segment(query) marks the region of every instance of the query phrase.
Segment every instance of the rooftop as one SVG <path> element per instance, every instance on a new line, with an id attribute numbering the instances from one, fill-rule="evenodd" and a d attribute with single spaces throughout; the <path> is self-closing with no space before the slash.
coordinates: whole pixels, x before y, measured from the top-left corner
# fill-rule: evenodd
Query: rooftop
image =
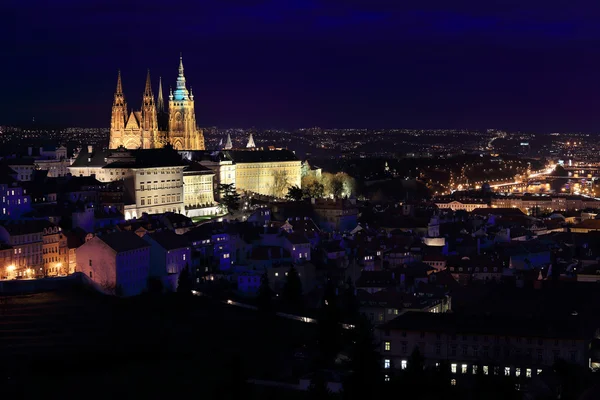
<path id="1" fill-rule="evenodd" d="M 381 326 L 381 329 L 451 333 L 458 334 L 487 334 L 493 336 L 510 336 L 571 339 L 591 339 L 591 334 L 587 336 L 579 323 L 577 316 L 552 320 L 547 318 L 523 317 L 490 314 L 477 316 L 455 313 L 436 313 L 408 312 Z"/>
<path id="2" fill-rule="evenodd" d="M 97 237 L 118 253 L 125 252 L 138 249 L 142 249 L 150 246 L 147 242 L 134 233 L 130 231 L 117 231 L 100 235 Z"/>

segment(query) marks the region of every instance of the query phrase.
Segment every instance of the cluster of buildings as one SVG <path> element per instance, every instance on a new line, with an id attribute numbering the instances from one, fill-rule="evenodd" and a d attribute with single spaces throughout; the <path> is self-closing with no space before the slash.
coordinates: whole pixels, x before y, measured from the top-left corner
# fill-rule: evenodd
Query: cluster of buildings
<path id="1" fill-rule="evenodd" d="M 479 208 L 516 208 L 528 214 L 537 213 L 544 213 L 554 211 L 575 211 L 587 209 L 595 209 L 600 208 L 600 201 L 595 198 L 581 195 L 559 194 L 534 194 L 528 193 L 518 194 L 512 193 L 508 194 L 498 193 L 483 197 L 478 193 L 473 192 L 462 195 L 458 193 L 451 196 L 443 196 L 435 198 L 433 202 L 439 209 L 448 209 L 454 211 L 461 210 L 471 212 Z"/>

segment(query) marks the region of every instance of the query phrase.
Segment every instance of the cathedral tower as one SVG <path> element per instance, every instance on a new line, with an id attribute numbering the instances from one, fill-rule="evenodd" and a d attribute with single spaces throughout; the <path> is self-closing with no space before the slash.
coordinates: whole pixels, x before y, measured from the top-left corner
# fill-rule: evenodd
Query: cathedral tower
<path id="1" fill-rule="evenodd" d="M 204 138 L 202 132 L 198 130 L 196 125 L 193 94 L 187 90 L 182 59 L 180 56 L 179 68 L 175 92 L 170 92 L 169 99 L 169 110 L 168 139 L 171 145 L 178 150 L 204 150 Z"/>
<path id="2" fill-rule="evenodd" d="M 142 101 L 141 120 L 141 147 L 144 149 L 154 148 L 158 138 L 158 127 L 157 112 L 151 85 L 150 71 L 148 69 L 145 88 Z"/>
<path id="3" fill-rule="evenodd" d="M 122 85 L 121 74 L 119 69 L 117 84 L 113 102 L 111 119 L 110 134 L 110 139 L 109 148 L 116 148 L 120 143 L 124 129 L 125 129 L 127 113 L 127 108 L 123 92 Z"/>

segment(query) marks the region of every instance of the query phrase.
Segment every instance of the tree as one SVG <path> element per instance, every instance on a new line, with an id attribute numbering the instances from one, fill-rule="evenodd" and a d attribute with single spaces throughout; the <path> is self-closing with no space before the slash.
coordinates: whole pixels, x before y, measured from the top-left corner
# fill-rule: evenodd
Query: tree
<path id="1" fill-rule="evenodd" d="M 321 306 L 318 313 L 317 328 L 317 338 L 320 358 L 317 363 L 321 367 L 327 367 L 333 360 L 342 347 L 342 335 L 341 320 L 337 303 L 336 289 L 332 281 L 328 280 L 325 286 Z"/>
<path id="2" fill-rule="evenodd" d="M 333 197 L 337 199 L 338 198 L 342 197 L 344 186 L 343 181 L 340 176 L 329 173 L 323 173 L 322 177 L 322 181 L 325 189 L 325 194 Z"/>
<path id="3" fill-rule="evenodd" d="M 282 298 L 284 302 L 292 311 L 296 312 L 300 312 L 303 308 L 302 285 L 299 275 L 296 269 L 292 266 L 287 274 L 286 281 L 283 288 Z"/>
<path id="4" fill-rule="evenodd" d="M 303 199 L 304 194 L 303 190 L 299 187 L 295 185 L 289 188 L 287 193 L 285 197 L 287 200 L 294 201 L 299 201 Z"/>
<path id="5" fill-rule="evenodd" d="M 356 290 L 350 277 L 347 277 L 346 283 L 343 294 L 342 301 L 344 313 L 343 317 L 345 321 L 350 324 L 355 324 L 359 316 L 359 305 L 358 300 L 356 296 L 355 290 Z"/>
<path id="6" fill-rule="evenodd" d="M 311 174 L 303 177 L 301 183 L 302 188 L 305 197 L 310 198 L 320 198 L 324 197 L 325 188 L 321 178 L 315 176 Z"/>
<path id="7" fill-rule="evenodd" d="M 240 208 L 240 196 L 237 192 L 235 188 L 234 184 L 220 184 L 218 189 L 221 196 L 221 201 L 225 206 L 228 213 L 232 213 Z"/>
<path id="8" fill-rule="evenodd" d="M 344 172 L 340 172 L 335 175 L 335 179 L 341 182 L 342 188 L 342 192 L 340 196 L 349 197 L 355 193 L 356 187 L 356 182 L 354 178 Z"/>
<path id="9" fill-rule="evenodd" d="M 272 301 L 273 296 L 273 292 L 270 287 L 269 280 L 267 272 L 265 272 L 261 277 L 261 284 L 259 287 L 257 294 L 257 306 L 259 311 L 266 312 L 271 312 L 273 308 Z"/>
<path id="10" fill-rule="evenodd" d="M 372 327 L 367 319 L 362 316 L 354 329 L 355 339 L 351 351 L 351 356 L 350 367 L 351 373 L 348 378 L 344 383 L 343 394 L 343 399 L 353 399 L 378 398 L 382 387 L 383 379 L 379 354 L 374 340 Z"/>
<path id="11" fill-rule="evenodd" d="M 272 174 L 273 177 L 272 194 L 275 197 L 283 197 L 286 189 L 289 185 L 289 181 L 287 171 L 283 170 L 275 170 Z"/>
<path id="12" fill-rule="evenodd" d="M 420 387 L 424 384 L 427 379 L 424 368 L 425 368 L 424 359 L 419 349 L 419 347 L 415 347 L 409 358 L 405 372 L 405 382 L 416 389 Z"/>
<path id="13" fill-rule="evenodd" d="M 178 283 L 177 292 L 186 295 L 190 295 L 193 287 L 192 278 L 190 273 L 189 266 L 186 264 L 185 268 L 180 272 L 178 279 Z"/>

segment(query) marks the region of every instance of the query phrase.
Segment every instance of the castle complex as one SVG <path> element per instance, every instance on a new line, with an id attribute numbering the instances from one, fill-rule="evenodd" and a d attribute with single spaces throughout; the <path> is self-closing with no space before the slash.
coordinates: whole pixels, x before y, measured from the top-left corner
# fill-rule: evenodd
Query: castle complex
<path id="1" fill-rule="evenodd" d="M 168 144 L 172 145 L 175 150 L 204 150 L 204 137 L 202 132 L 196 124 L 193 92 L 187 90 L 182 59 L 180 56 L 179 69 L 175 91 L 170 91 L 169 98 L 168 111 L 165 111 L 162 89 L 162 83 L 159 79 L 158 98 L 156 104 L 154 98 L 149 71 L 148 70 L 141 111 L 127 111 L 127 105 L 123 92 L 120 71 L 118 75 L 117 85 L 112 108 L 109 148 L 114 149 L 121 147 L 128 149 L 148 149 L 161 148 Z"/>

